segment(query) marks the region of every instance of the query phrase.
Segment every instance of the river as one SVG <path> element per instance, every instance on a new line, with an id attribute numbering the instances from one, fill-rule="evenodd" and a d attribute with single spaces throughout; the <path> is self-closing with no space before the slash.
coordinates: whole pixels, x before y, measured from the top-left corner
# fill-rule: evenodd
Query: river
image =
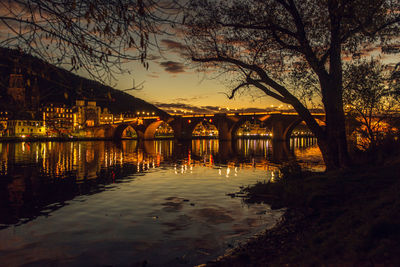
<path id="1" fill-rule="evenodd" d="M 269 140 L 239 140 L 232 142 L 220 142 L 216 140 L 196 140 L 186 143 L 180 143 L 170 140 L 141 142 L 129 140 L 119 142 L 97 141 L 73 142 L 36 142 L 0 143 L 0 265 L 9 266 L 92 266 L 96 265 L 129 266 L 192 266 L 213 259 L 228 249 L 266 228 L 271 227 L 279 220 L 285 210 L 271 210 L 268 205 L 260 204 L 247 205 L 239 198 L 233 198 L 226 194 L 239 191 L 241 187 L 269 180 L 282 162 L 296 157 L 305 167 L 323 169 L 319 152 L 313 138 L 299 138 L 290 140 L 290 146 L 272 145 Z"/>

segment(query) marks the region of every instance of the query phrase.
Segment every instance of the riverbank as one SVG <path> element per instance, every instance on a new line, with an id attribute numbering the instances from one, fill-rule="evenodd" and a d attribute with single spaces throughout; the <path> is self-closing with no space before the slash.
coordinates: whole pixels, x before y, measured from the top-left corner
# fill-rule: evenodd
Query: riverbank
<path id="1" fill-rule="evenodd" d="M 285 179 L 274 183 L 260 183 L 255 186 L 243 189 L 243 193 L 247 195 L 244 202 L 265 202 L 276 208 L 284 206 L 288 207 L 287 212 L 280 223 L 273 229 L 265 232 L 229 252 L 215 261 L 207 263 L 206 266 L 279 266 L 283 265 L 308 266 L 315 265 L 354 266 L 371 266 L 380 264 L 392 266 L 400 266 L 400 159 L 396 158 L 389 161 L 379 166 L 361 166 L 350 171 L 325 174 L 309 174 L 305 177 L 299 172 L 289 179 Z"/>
<path id="2" fill-rule="evenodd" d="M 0 143 L 2 142 L 6 143 L 7 142 L 50 142 L 54 141 L 57 142 L 78 141 L 105 141 L 114 140 L 110 138 L 97 138 L 87 137 L 89 138 L 83 137 L 0 137 Z"/>
<path id="3" fill-rule="evenodd" d="M 84 137 L 77 137 L 71 136 L 73 137 L 23 137 L 0 137 L 0 143 L 4 143 L 11 142 L 9 143 L 22 142 L 60 142 L 81 141 L 104 141 L 125 140 L 140 140 L 136 138 L 124 138 L 120 139 L 108 138 Z M 171 137 L 156 137 L 158 138 L 150 139 L 151 140 L 172 140 L 175 138 Z"/>

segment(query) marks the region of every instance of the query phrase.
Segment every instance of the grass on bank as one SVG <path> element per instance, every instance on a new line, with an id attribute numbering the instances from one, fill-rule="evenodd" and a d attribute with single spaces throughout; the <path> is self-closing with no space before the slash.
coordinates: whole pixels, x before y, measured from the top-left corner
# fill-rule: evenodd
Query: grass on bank
<path id="1" fill-rule="evenodd" d="M 369 266 L 380 264 L 395 266 L 400 266 L 400 159 L 398 156 L 387 159 L 380 158 L 379 164 L 361 164 L 348 171 L 329 173 L 305 173 L 292 166 L 288 166 L 283 169 L 284 177 L 275 182 L 260 183 L 242 190 L 246 193 L 245 202 L 264 202 L 270 204 L 272 208 L 288 207 L 288 211 L 283 220 L 278 226 L 235 250 L 232 254 L 208 265 L 215 266 L 280 266 L 284 264 L 299 266 L 325 265 L 344 266 L 352 265 Z"/>

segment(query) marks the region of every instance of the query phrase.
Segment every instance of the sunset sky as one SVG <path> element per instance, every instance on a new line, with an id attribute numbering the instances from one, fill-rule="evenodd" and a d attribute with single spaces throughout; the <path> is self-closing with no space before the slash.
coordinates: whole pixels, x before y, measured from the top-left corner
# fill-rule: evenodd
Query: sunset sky
<path id="1" fill-rule="evenodd" d="M 235 96 L 235 99 L 229 100 L 225 93 L 229 92 L 229 83 L 222 77 L 218 77 L 218 72 L 210 72 L 206 74 L 196 70 L 193 65 L 180 55 L 182 47 L 182 42 L 178 40 L 165 39 L 160 39 L 160 44 L 164 50 L 161 55 L 157 52 L 153 53 L 156 59 L 149 61 L 149 69 L 147 70 L 138 62 L 132 62 L 124 66 L 131 71 L 131 75 L 128 74 L 119 76 L 116 82 L 115 88 L 120 90 L 131 88 L 134 80 L 136 85 L 144 82 L 143 90 L 139 91 L 129 91 L 130 94 L 156 105 L 162 109 L 169 110 L 186 108 L 198 113 L 207 112 L 215 112 L 218 108 L 225 109 L 227 108 L 240 110 L 252 108 L 256 108 L 264 110 L 272 105 L 276 106 L 282 103 L 259 93 L 256 89 L 252 90 L 251 94 Z"/>
<path id="2" fill-rule="evenodd" d="M 149 69 L 147 71 L 139 61 L 135 61 L 125 64 L 124 68 L 130 71 L 130 74 L 123 74 L 116 76 L 116 80 L 110 85 L 117 89 L 124 90 L 132 87 L 134 79 L 136 85 L 143 83 L 143 89 L 139 91 L 126 91 L 134 96 L 142 99 L 159 107 L 169 112 L 176 110 L 178 111 L 183 109 L 199 113 L 209 113 L 216 112 L 220 109 L 225 112 L 228 109 L 242 111 L 251 108 L 256 112 L 256 109 L 263 110 L 282 105 L 279 101 L 268 97 L 257 89 L 253 89 L 246 94 L 240 95 L 236 95 L 235 99 L 231 100 L 226 95 L 230 90 L 229 78 L 236 78 L 234 77 L 218 76 L 218 72 L 210 71 L 206 73 L 198 72 L 190 61 L 183 56 L 185 48 L 184 42 L 180 36 L 179 31 L 175 29 L 167 35 L 159 36 L 157 41 L 162 52 L 161 54 L 156 47 L 151 49 L 148 61 L 149 65 Z M 5 5 L 8 7 L 0 6 L 0 14 L 7 16 L 9 12 L 14 13 L 16 8 L 12 1 Z M 380 48 L 376 48 L 370 47 L 361 52 L 365 55 L 371 55 L 377 58 L 381 53 Z M 2 23 L 0 26 L 0 37 L 9 36 L 11 30 Z M 383 55 L 382 59 L 385 63 L 398 62 L 398 55 L 393 56 Z M 78 70 L 77 74 L 84 76 L 89 77 Z M 44 38 L 43 43 L 49 45 L 48 40 Z M 70 66 L 65 69 L 71 69 Z"/>
<path id="3" fill-rule="evenodd" d="M 247 95 L 237 95 L 234 99 L 230 100 L 226 95 L 229 91 L 229 84 L 223 76 L 219 78 L 217 72 L 202 73 L 196 70 L 193 64 L 182 56 L 183 46 L 183 41 L 178 39 L 174 40 L 170 38 L 160 38 L 159 42 L 161 47 L 164 51 L 160 55 L 157 51 L 153 53 L 155 59 L 149 61 L 150 65 L 148 71 L 138 62 L 133 62 L 125 65 L 132 73 L 118 76 L 116 83 L 115 88 L 120 90 L 132 88 L 134 78 L 136 86 L 143 82 L 143 89 L 139 91 L 127 91 L 132 95 L 154 104 L 168 112 L 178 111 L 182 109 L 191 110 L 197 113 L 208 113 L 217 112 L 219 107 L 223 112 L 228 108 L 232 110 L 244 111 L 245 109 L 254 111 L 261 110 L 282 105 L 279 101 L 265 95 L 257 89 L 252 89 Z M 382 54 L 379 46 L 371 49 L 366 48 L 363 54 L 377 58 L 381 58 L 382 61 L 387 64 L 398 62 L 398 57 L 392 55 Z M 343 58 L 345 61 L 350 59 Z"/>

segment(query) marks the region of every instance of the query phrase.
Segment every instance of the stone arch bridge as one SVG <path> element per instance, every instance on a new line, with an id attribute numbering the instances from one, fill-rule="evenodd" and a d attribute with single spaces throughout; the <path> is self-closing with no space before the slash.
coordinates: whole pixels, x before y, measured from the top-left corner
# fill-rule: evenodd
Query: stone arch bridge
<path id="1" fill-rule="evenodd" d="M 284 141 L 289 139 L 293 129 L 303 121 L 296 112 L 266 112 L 264 113 L 219 113 L 211 115 L 189 115 L 162 117 L 152 117 L 132 118 L 131 120 L 117 121 L 113 124 L 87 128 L 88 135 L 97 138 L 121 139 L 124 130 L 130 126 L 137 132 L 138 139 L 147 140 L 154 139 L 157 128 L 164 122 L 171 126 L 174 132 L 174 138 L 180 140 L 187 140 L 192 138 L 192 132 L 197 125 L 202 122 L 206 122 L 215 126 L 219 133 L 219 140 L 231 140 L 235 138 L 236 132 L 242 124 L 248 121 L 261 124 L 266 127 L 272 130 L 272 139 L 278 141 Z M 321 113 L 313 113 L 312 115 L 316 118 L 318 122 L 322 124 L 325 118 L 325 114 Z"/>

